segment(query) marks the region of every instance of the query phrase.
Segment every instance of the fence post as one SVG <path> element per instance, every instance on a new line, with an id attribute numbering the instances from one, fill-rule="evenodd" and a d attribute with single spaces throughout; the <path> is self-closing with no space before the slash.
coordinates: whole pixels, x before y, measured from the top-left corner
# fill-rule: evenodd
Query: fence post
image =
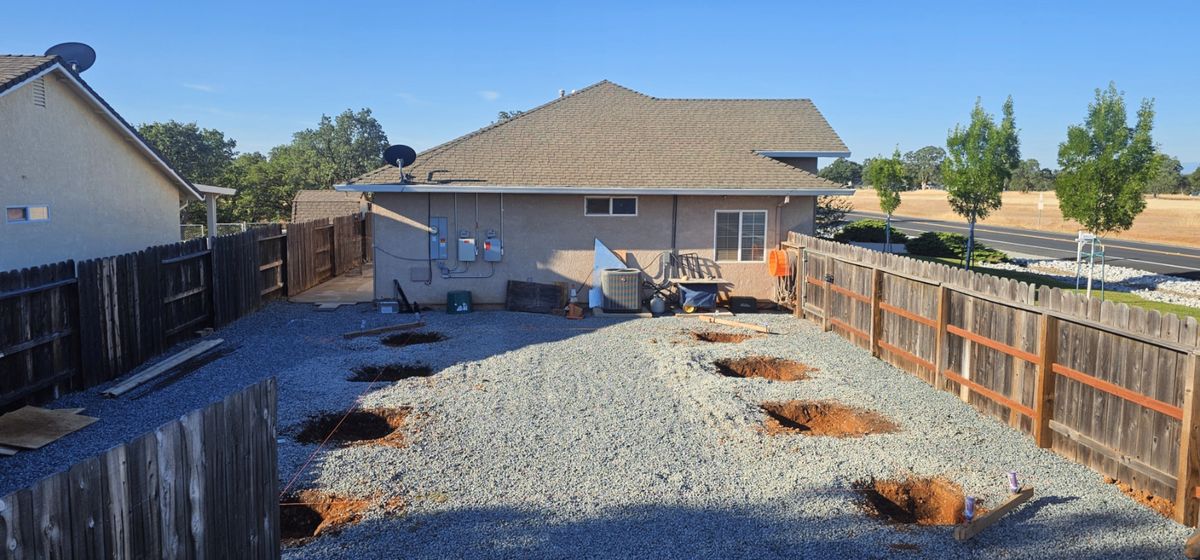
<path id="1" fill-rule="evenodd" d="M 828 256 L 825 258 L 824 273 L 824 279 L 825 283 L 823 291 L 823 320 L 822 325 L 823 331 L 827 332 L 832 329 L 831 323 L 832 305 L 832 292 L 831 288 L 833 276 L 832 272 L 833 264 L 833 258 Z"/>
<path id="2" fill-rule="evenodd" d="M 938 284 L 937 325 L 934 366 L 934 380 L 944 376 L 947 348 L 946 340 L 950 314 L 950 290 L 943 284 Z M 944 387 L 937 387 L 943 390 Z"/>
<path id="3" fill-rule="evenodd" d="M 882 299 L 883 277 L 883 271 L 878 268 L 872 268 L 871 314 L 870 341 L 870 351 L 873 357 L 879 357 L 880 353 L 879 343 L 881 338 L 882 322 L 882 312 L 880 306 Z"/>
<path id="4" fill-rule="evenodd" d="M 1055 389 L 1055 374 L 1053 368 L 1057 353 L 1058 331 L 1058 318 L 1048 313 L 1043 313 L 1040 320 L 1038 377 L 1036 382 L 1034 439 L 1040 448 L 1050 448 L 1052 444 L 1052 432 L 1050 428 L 1050 422 L 1053 416 Z"/>
<path id="5" fill-rule="evenodd" d="M 1200 469 L 1200 427 L 1197 422 L 1200 418 L 1200 401 L 1196 394 L 1200 389 L 1200 350 L 1188 355 L 1185 376 L 1183 411 L 1178 459 L 1175 505 L 1175 520 L 1186 525 L 1191 525 L 1196 516 L 1197 503 L 1194 491 L 1198 483 L 1197 476 Z"/>
<path id="6" fill-rule="evenodd" d="M 793 285 L 793 302 L 794 307 L 793 312 L 794 317 L 803 319 L 804 290 L 807 284 L 806 278 L 804 274 L 803 262 L 804 254 L 802 247 L 796 250 L 796 261 L 794 267 L 794 275 L 795 281 Z"/>

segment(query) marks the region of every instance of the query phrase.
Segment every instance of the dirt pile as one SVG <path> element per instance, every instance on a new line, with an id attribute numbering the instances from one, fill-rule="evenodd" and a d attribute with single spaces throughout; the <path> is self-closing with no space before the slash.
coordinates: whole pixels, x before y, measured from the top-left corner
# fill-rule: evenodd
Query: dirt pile
<path id="1" fill-rule="evenodd" d="M 693 331 L 688 334 L 696 341 L 712 343 L 740 343 L 755 337 L 750 335 L 742 334 L 718 332 L 714 331 Z"/>
<path id="2" fill-rule="evenodd" d="M 760 406 L 767 415 L 763 426 L 770 435 L 796 434 L 845 438 L 861 437 L 870 434 L 898 432 L 898 427 L 885 417 L 877 413 L 828 401 L 789 401 L 764 403 Z"/>
<path id="3" fill-rule="evenodd" d="M 856 482 L 853 486 L 863 498 L 863 508 L 870 516 L 894 523 L 930 526 L 937 525 L 955 525 L 964 522 L 965 496 L 960 486 L 943 478 L 912 478 L 904 480 L 865 480 Z M 977 518 L 987 512 L 977 502 L 974 513 Z"/>
<path id="4" fill-rule="evenodd" d="M 301 546 L 323 534 L 333 533 L 345 527 L 360 522 L 368 511 L 374 508 L 388 514 L 399 513 L 403 508 L 403 500 L 394 499 L 381 502 L 373 499 L 355 499 L 312 490 L 306 490 L 298 493 L 281 497 L 279 505 L 279 516 L 282 545 L 287 546 Z"/>

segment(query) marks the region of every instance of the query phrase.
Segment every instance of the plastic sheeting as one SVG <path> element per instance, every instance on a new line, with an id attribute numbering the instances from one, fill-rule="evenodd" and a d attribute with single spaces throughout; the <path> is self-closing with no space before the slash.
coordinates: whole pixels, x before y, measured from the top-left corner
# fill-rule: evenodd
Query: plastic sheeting
<path id="1" fill-rule="evenodd" d="M 591 277 L 593 282 L 588 294 L 589 308 L 597 308 L 602 306 L 603 300 L 600 284 L 601 271 L 608 269 L 622 269 L 627 268 L 625 262 L 621 259 L 602 242 L 598 238 L 594 240 L 594 266 Z"/>

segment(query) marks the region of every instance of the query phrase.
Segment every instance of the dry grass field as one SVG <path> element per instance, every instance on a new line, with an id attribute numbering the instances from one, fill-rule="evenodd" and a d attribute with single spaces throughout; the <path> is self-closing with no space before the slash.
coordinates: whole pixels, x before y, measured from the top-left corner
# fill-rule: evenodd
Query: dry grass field
<path id="1" fill-rule="evenodd" d="M 1147 198 L 1147 208 L 1137 219 L 1131 230 L 1112 237 L 1121 239 L 1159 242 L 1200 247 L 1200 198 L 1175 195 Z M 1044 192 L 1044 208 L 1039 219 L 1038 202 L 1040 193 L 1027 193 L 1009 192 L 1004 194 L 1002 208 L 980 224 L 1069 233 L 1077 231 L 1079 226 L 1073 222 L 1064 221 L 1059 210 L 1057 198 L 1053 192 Z M 962 221 L 950 208 L 944 191 L 926 190 L 902 193 L 902 203 L 896 215 L 932 219 Z M 852 198 L 856 211 L 879 212 L 878 200 L 874 190 L 860 188 Z"/>

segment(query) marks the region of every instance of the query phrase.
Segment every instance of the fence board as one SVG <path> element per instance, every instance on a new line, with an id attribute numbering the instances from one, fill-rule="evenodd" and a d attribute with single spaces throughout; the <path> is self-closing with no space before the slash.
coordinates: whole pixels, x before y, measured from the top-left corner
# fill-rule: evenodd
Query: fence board
<path id="1" fill-rule="evenodd" d="M 1200 335 L 1197 321 L 1083 297 L 1072 293 L 858 248 L 791 233 L 788 244 L 801 254 L 795 298 L 798 314 L 815 320 L 861 346 L 861 332 L 878 320 L 879 357 L 921 377 L 936 387 L 959 395 L 981 412 L 1037 437 L 1038 444 L 1132 486 L 1177 501 L 1177 519 L 1196 524 L 1195 486 L 1200 478 L 1200 451 L 1187 444 L 1188 456 L 1180 457 L 1181 440 L 1199 438 L 1194 414 L 1183 420 L 1193 403 L 1185 402 L 1185 385 L 1194 381 Z M 873 293 L 866 281 L 873 267 L 882 271 L 880 304 L 872 308 L 862 301 Z"/>
<path id="2" fill-rule="evenodd" d="M 50 398 L 72 387 L 72 378 L 78 366 L 78 299 L 73 260 L 48 265 L 0 273 L 0 408 L 11 408 L 15 405 Z"/>
<path id="3" fill-rule="evenodd" d="M 0 560 L 31 558 L 70 558 L 89 559 L 120 558 L 279 558 L 280 550 L 277 536 L 278 508 L 274 506 L 277 483 L 275 444 L 276 383 L 271 378 L 133 440 L 38 481 L 34 486 L 0 498 L 0 534 L 6 546 L 0 547 Z M 229 473 L 231 479 L 211 476 L 216 471 Z M 220 460 L 217 464 L 196 460 L 202 458 Z"/>

